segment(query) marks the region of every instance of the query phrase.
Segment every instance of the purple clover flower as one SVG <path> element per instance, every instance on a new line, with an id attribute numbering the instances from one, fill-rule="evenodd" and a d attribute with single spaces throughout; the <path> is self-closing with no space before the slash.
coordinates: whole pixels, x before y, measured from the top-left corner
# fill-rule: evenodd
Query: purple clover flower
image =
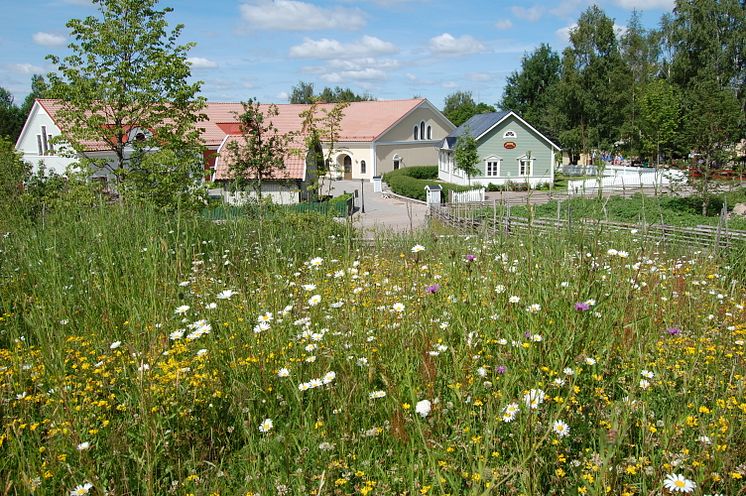
<path id="1" fill-rule="evenodd" d="M 467 254 L 465 257 L 465 261 L 468 263 L 474 262 L 476 260 L 476 256 L 472 254 Z"/>
<path id="2" fill-rule="evenodd" d="M 665 331 L 671 336 L 676 336 L 681 334 L 681 329 L 674 327 L 670 327 L 672 328 L 669 328 Z"/>
<path id="3" fill-rule="evenodd" d="M 436 283 L 426 287 L 426 292 L 430 294 L 434 294 L 438 292 L 439 291 L 441 287 L 440 284 L 439 284 Z"/>
<path id="4" fill-rule="evenodd" d="M 502 365 L 496 367 L 496 372 L 501 375 L 505 373 L 507 369 L 506 366 Z"/>
<path id="5" fill-rule="evenodd" d="M 580 312 L 584 312 L 589 310 L 590 309 L 590 305 L 588 303 L 584 302 L 577 302 L 574 307 L 576 311 Z"/>

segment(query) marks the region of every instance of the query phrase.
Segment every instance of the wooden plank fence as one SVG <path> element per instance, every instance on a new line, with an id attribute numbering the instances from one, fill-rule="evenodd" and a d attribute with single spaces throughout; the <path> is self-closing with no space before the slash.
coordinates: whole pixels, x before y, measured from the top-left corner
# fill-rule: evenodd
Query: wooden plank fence
<path id="1" fill-rule="evenodd" d="M 510 215 L 510 204 L 504 205 L 494 203 L 489 205 L 479 204 L 430 205 L 429 216 L 443 224 L 456 230 L 467 232 L 484 231 L 493 235 L 527 232 L 544 232 L 561 230 L 600 229 L 616 232 L 635 232 L 636 236 L 653 241 L 668 242 L 675 242 L 691 246 L 706 248 L 728 248 L 737 243 L 746 245 L 746 231 L 728 229 L 722 226 L 708 226 L 684 227 L 661 224 L 633 224 L 610 221 L 582 219 L 542 218 L 531 219 Z"/>

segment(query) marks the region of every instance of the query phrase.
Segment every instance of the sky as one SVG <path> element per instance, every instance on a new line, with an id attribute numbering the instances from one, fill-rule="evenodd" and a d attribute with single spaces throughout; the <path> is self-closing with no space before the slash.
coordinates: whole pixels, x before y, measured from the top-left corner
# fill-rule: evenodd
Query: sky
<path id="1" fill-rule="evenodd" d="M 263 102 L 286 103 L 288 94 L 299 81 L 311 82 L 319 92 L 324 86 L 342 86 L 383 99 L 427 98 L 440 109 L 446 96 L 456 91 L 471 91 L 476 101 L 493 105 L 500 100 L 507 76 L 520 68 L 521 58 L 544 42 L 559 52 L 568 44 L 568 33 L 584 9 L 596 2 L 622 30 L 634 9 L 640 11 L 645 27 L 657 27 L 661 15 L 672 10 L 674 0 L 527 0 L 361 0 L 162 0 L 160 5 L 174 8 L 167 18 L 170 26 L 185 24 L 180 41 L 197 43 L 189 53 L 194 80 L 203 81 L 202 94 L 210 101 L 239 101 L 254 97 Z M 31 75 L 55 70 L 44 57 L 49 54 L 65 56 L 70 39 L 66 21 L 98 14 L 90 0 L 0 0 L 0 9 L 4 17 L 0 40 L 0 85 L 12 92 L 18 104 L 30 90 Z"/>

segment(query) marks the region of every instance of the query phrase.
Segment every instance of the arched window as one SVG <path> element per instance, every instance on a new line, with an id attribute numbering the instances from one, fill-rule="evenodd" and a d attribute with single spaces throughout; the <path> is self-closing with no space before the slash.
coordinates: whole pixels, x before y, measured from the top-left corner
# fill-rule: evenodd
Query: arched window
<path id="1" fill-rule="evenodd" d="M 414 140 L 418 140 L 419 132 L 419 127 L 415 125 L 413 131 Z"/>
<path id="2" fill-rule="evenodd" d="M 432 128 L 429 124 L 427 127 L 427 140 L 431 140 L 432 138 Z"/>
<path id="3" fill-rule="evenodd" d="M 360 163 L 360 170 L 361 174 L 366 174 L 366 164 L 365 160 L 362 160 Z"/>
<path id="4" fill-rule="evenodd" d="M 425 138 L 425 125 L 424 121 L 421 121 L 420 126 L 420 138 L 423 139 Z"/>

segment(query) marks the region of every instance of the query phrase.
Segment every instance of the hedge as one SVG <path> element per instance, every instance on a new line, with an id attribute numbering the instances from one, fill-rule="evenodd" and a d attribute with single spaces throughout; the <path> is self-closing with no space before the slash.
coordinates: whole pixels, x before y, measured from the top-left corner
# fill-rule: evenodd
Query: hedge
<path id="1" fill-rule="evenodd" d="M 383 179 L 391 189 L 396 194 L 419 200 L 426 201 L 425 186 L 438 184 L 443 188 L 441 199 L 444 202 L 448 200 L 450 190 L 458 192 L 469 190 L 474 188 L 438 181 L 438 166 L 415 166 L 400 169 L 384 174 Z"/>

